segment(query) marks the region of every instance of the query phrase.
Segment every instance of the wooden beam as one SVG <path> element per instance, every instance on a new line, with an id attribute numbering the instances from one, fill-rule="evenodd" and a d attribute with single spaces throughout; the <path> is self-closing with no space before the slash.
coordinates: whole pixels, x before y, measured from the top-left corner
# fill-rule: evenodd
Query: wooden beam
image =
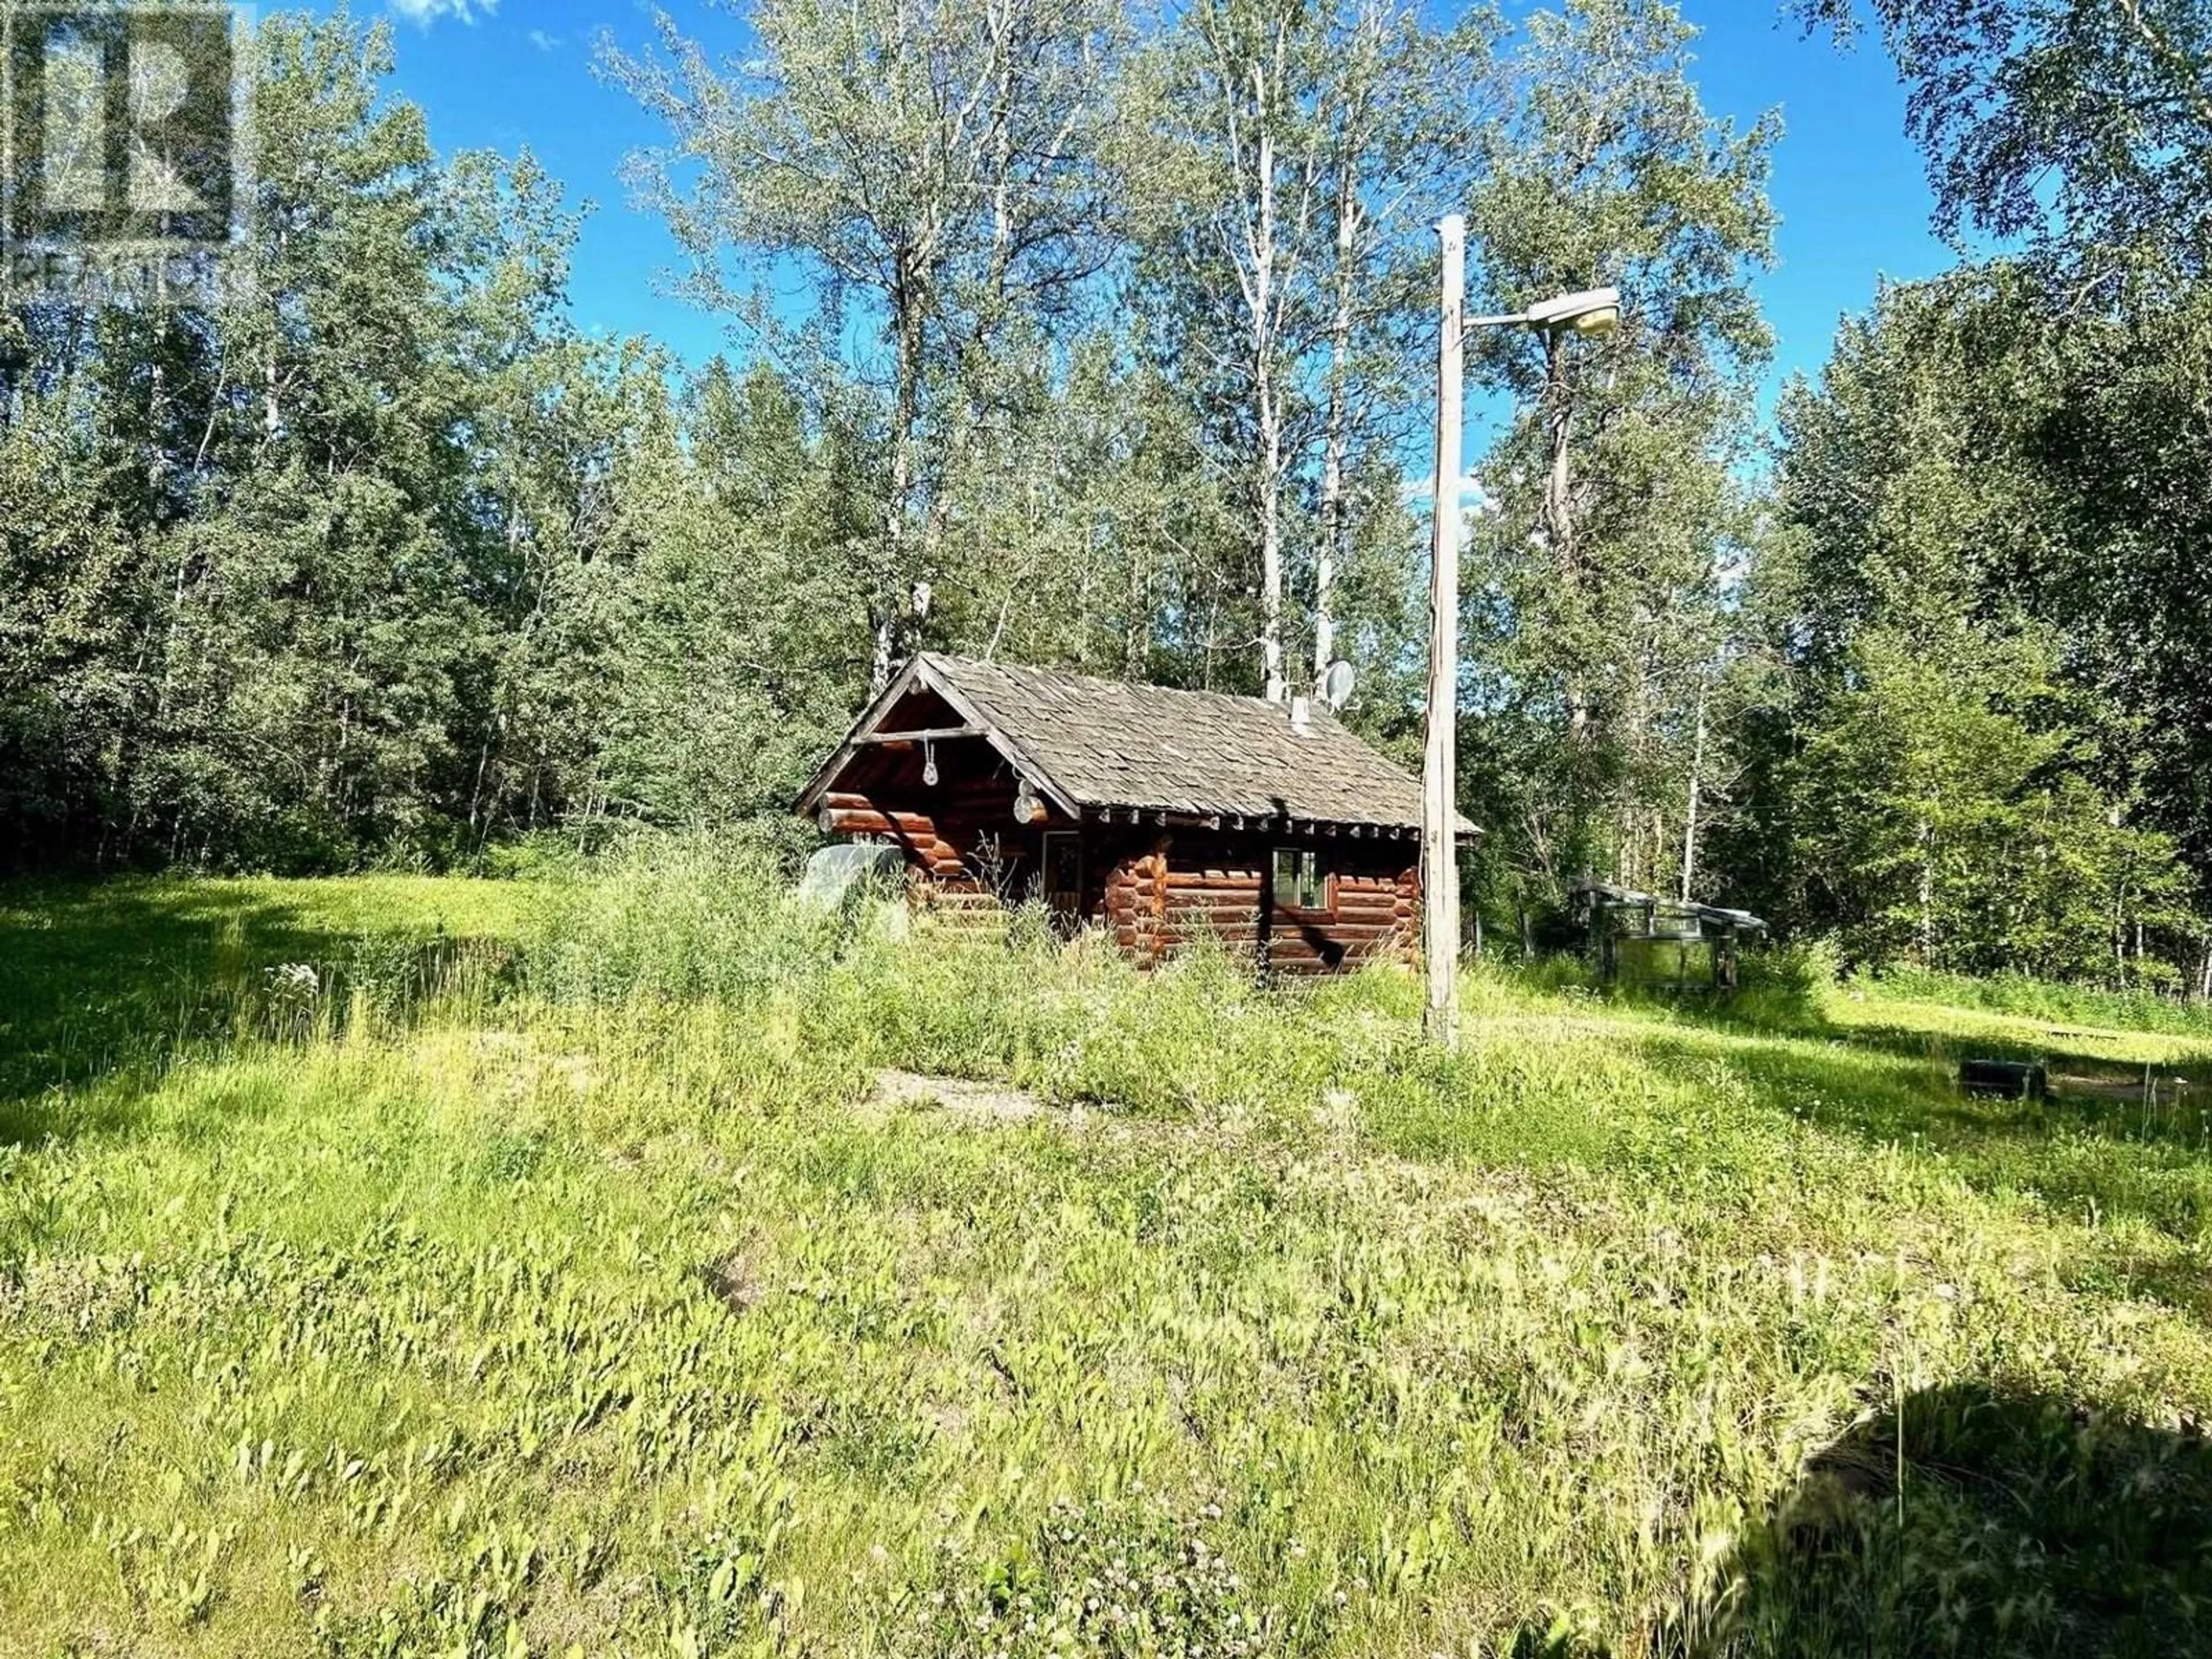
<path id="1" fill-rule="evenodd" d="M 858 735 L 872 728 L 873 722 L 884 717 L 921 674 L 922 658 L 914 657 L 869 703 L 849 733 L 810 781 L 793 805 L 796 812 L 811 815 L 816 811 L 824 793 L 859 751 Z"/>
<path id="2" fill-rule="evenodd" d="M 898 732 L 870 732 L 858 735 L 853 741 L 865 744 L 906 744 L 926 740 L 946 740 L 988 736 L 989 731 L 984 726 L 971 724 L 957 726 L 930 728 Z"/>
<path id="3" fill-rule="evenodd" d="M 1079 805 L 1062 790 L 1030 748 L 1005 731 L 990 728 L 989 738 L 1066 817 L 1080 822 Z M 978 726 L 990 727 L 983 714 L 950 678 L 935 671 L 925 653 L 913 659 L 920 667 L 920 681 L 939 695 L 965 720 Z"/>

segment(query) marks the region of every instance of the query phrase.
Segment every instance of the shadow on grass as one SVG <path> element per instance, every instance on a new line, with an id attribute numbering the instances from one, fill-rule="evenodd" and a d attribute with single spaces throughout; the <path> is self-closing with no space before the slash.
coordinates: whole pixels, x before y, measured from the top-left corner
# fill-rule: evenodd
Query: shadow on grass
<path id="1" fill-rule="evenodd" d="M 1607 999 L 1613 1006 L 1660 1015 L 1659 1029 L 1706 1033 L 1786 1055 L 1793 1043 L 1798 1053 L 1826 1053 L 1864 1076 L 1916 1079 L 1949 1095 L 1960 1059 L 1972 1057 L 2045 1065 L 2053 1080 L 2055 1097 L 2038 1110 L 2065 1107 L 2090 1111 L 2110 1103 L 2119 1085 L 2142 1082 L 2143 1066 L 2021 1036 L 1970 1034 L 1897 1024 L 1833 1022 L 1814 999 L 1667 997 L 1619 992 Z M 2212 1054 L 2157 1066 L 2160 1078 L 2179 1075 L 2212 1081 Z M 2087 1080 L 2095 1090 L 2058 1099 L 2060 1084 Z M 1686 1036 L 1679 1045 L 1686 1051 L 1705 1052 L 1711 1047 Z"/>
<path id="2" fill-rule="evenodd" d="M 2183 1240 L 2198 1237 L 2212 1213 L 2212 1153 L 2200 1112 L 2149 1114 L 2121 1103 L 2061 1098 L 2042 1103 L 1969 1097 L 1958 1091 L 1946 1062 L 1840 1042 L 1822 1046 L 1801 1041 L 1743 1041 L 1719 1043 L 1690 1034 L 1656 1030 L 1641 1038 L 1641 1048 L 1654 1066 L 1690 1084 L 1727 1078 L 1741 1084 L 1759 1109 L 1826 1132 L 1847 1133 L 1873 1146 L 1893 1146 L 1935 1158 L 1971 1185 L 1983 1191 L 2037 1194 L 2052 1206 L 2083 1215 L 2133 1215 Z"/>
<path id="3" fill-rule="evenodd" d="M 2212 1106 L 2212 1046 L 2191 1032 L 2093 1029 L 2052 1020 L 2043 1033 L 1983 1030 L 1964 1031 L 1871 1020 L 1832 1020 L 1820 995 L 1794 986 L 1749 990 L 1738 997 L 1614 997 L 1614 1000 L 1662 1008 L 1683 1024 L 1736 1036 L 1795 1038 L 1844 1044 L 1855 1050 L 1930 1066 L 1950 1077 L 1962 1058 L 1972 1057 L 2044 1065 L 2051 1074 L 2054 1092 L 2084 1108 L 2141 1085 L 2146 1069 L 2141 1061 L 2120 1059 L 2081 1045 L 2143 1040 L 2180 1046 L 2177 1055 L 2158 1060 L 2151 1069 L 2160 1079 L 2184 1079 Z M 2026 1020 L 2033 1017 L 1970 1009 L 1952 1012 Z"/>
<path id="4" fill-rule="evenodd" d="M 1965 1384 L 1912 1392 L 1899 1408 L 1880 1409 L 1810 1462 L 1802 1483 L 1735 1552 L 1708 1600 L 1686 1611 L 1658 1650 L 1688 1659 L 1750 1659 L 1850 1655 L 2069 1656 L 2070 1659 L 2149 1659 L 2212 1651 L 2212 1451 L 2197 1425 L 2165 1430 L 2057 1397 Z"/>
<path id="5" fill-rule="evenodd" d="M 128 879 L 89 886 L 12 884 L 0 890 L 0 1146 L 32 1144 L 127 1127 L 127 1102 L 94 1099 L 104 1081 L 124 1074 L 152 1079 L 183 1047 L 236 1035 L 302 1035 L 342 1024 L 358 994 L 370 999 L 381 1014 L 404 1018 L 448 980 L 477 944 L 398 915 L 366 928 L 337 928 L 285 898 L 193 883 Z"/>

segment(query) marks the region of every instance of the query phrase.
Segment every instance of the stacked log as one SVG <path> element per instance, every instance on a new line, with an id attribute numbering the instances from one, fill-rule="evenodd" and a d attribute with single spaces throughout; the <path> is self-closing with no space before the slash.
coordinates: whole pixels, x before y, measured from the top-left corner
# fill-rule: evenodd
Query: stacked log
<path id="1" fill-rule="evenodd" d="M 1255 949 L 1261 939 L 1261 910 L 1265 886 L 1260 870 L 1217 863 L 1206 868 L 1169 872 L 1165 878 L 1164 943 L 1169 949 L 1210 936 L 1231 948 Z"/>
<path id="2" fill-rule="evenodd" d="M 949 886 L 923 878 L 914 890 L 916 908 L 933 930 L 973 942 L 998 942 L 1005 938 L 1008 913 L 995 896 L 978 885 Z"/>
<path id="3" fill-rule="evenodd" d="M 1109 885 L 1109 908 L 1118 943 L 1146 961 L 1208 934 L 1231 948 L 1264 949 L 1269 967 L 1290 974 L 1325 972 L 1379 957 L 1406 957 L 1410 951 L 1417 896 L 1412 871 L 1339 870 L 1334 878 L 1332 908 L 1323 915 L 1279 905 L 1264 918 L 1261 908 L 1268 901 L 1262 848 L 1244 858 L 1217 852 L 1206 865 L 1169 868 L 1158 878 L 1165 896 L 1157 939 L 1141 926 L 1144 880 L 1151 872 L 1146 860 L 1134 861 Z"/>
<path id="4" fill-rule="evenodd" d="M 1395 878 L 1387 877 L 1339 877 L 1336 906 L 1340 930 L 1348 939 L 1356 937 L 1364 945 L 1378 944 L 1393 933 L 1401 923 L 1400 898 Z"/>
<path id="5" fill-rule="evenodd" d="M 1117 946 L 1134 956 L 1142 965 L 1157 963 L 1166 944 L 1167 883 L 1169 875 L 1166 837 L 1161 837 L 1149 852 L 1118 861 L 1105 884 L 1105 906 L 1109 927 Z"/>
<path id="6" fill-rule="evenodd" d="M 955 843 L 940 831 L 933 816 L 919 812 L 879 808 L 870 798 L 860 794 L 832 793 L 825 796 L 819 820 L 825 832 L 835 835 L 884 836 L 896 842 L 906 851 L 911 866 L 939 884 L 972 884 L 973 879 Z"/>
<path id="7" fill-rule="evenodd" d="M 1419 871 L 1417 864 L 1401 872 L 1395 885 L 1394 919 L 1396 950 L 1403 960 L 1411 964 L 1419 959 Z"/>

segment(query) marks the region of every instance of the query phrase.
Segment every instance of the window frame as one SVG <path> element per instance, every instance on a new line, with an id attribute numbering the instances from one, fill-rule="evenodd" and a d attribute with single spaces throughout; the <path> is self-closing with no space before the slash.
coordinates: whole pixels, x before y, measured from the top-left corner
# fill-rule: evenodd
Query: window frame
<path id="1" fill-rule="evenodd" d="M 1268 881 L 1272 908 L 1291 915 L 1335 921 L 1338 904 L 1338 873 L 1333 860 L 1324 860 L 1319 847 L 1279 844 L 1271 846 Z M 1297 902 L 1303 884 L 1295 875 L 1287 897 L 1279 878 L 1281 860 L 1287 856 L 1296 864 L 1301 860 L 1309 861 L 1319 891 L 1320 903 L 1309 905 Z"/>

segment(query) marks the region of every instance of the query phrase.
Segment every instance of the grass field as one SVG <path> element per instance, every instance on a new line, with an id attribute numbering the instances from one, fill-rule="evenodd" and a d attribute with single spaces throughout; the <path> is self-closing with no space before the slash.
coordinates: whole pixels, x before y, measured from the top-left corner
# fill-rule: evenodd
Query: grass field
<path id="1" fill-rule="evenodd" d="M 1961 1009 L 1875 987 L 1749 998 L 1728 1018 L 1474 974 L 1464 1051 L 1443 1057 L 1418 1038 L 1419 985 L 1395 971 L 1274 994 L 1205 958 L 1142 980 L 1107 953 L 1026 936 L 987 950 L 788 915 L 757 881 L 693 852 L 592 881 L 165 882 L 0 890 L 0 1654 L 228 1655 L 2191 1653 L 2212 1620 L 2212 1029 L 2127 1030 L 2088 1005 Z M 1959 1052 L 2035 1055 L 2084 1087 L 2045 1106 L 1961 1099 L 1948 1080 Z M 876 1090 L 887 1068 L 994 1085 L 985 1092 Z"/>

